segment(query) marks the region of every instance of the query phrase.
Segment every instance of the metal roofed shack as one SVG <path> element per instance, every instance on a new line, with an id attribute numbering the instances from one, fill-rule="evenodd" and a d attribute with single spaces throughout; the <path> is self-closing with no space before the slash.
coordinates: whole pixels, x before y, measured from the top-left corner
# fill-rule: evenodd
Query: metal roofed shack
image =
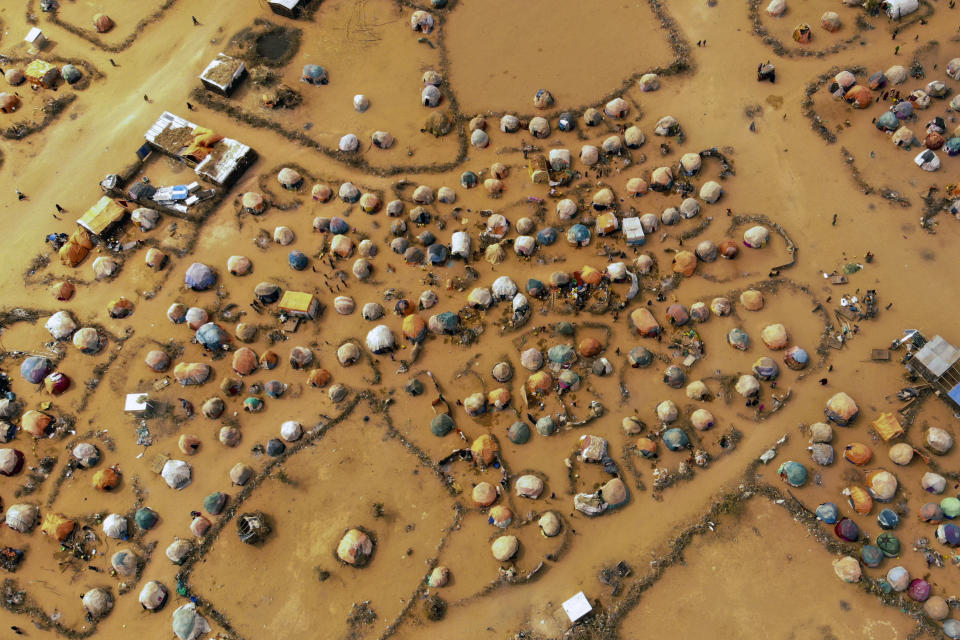
<path id="1" fill-rule="evenodd" d="M 246 73 L 246 67 L 242 60 L 220 53 L 207 66 L 199 77 L 205 88 L 221 95 L 228 96 L 235 89 Z"/>
<path id="2" fill-rule="evenodd" d="M 256 152 L 248 146 L 235 140 L 215 134 L 212 130 L 201 127 L 169 112 L 164 112 L 145 134 L 145 138 L 151 147 L 192 167 L 198 176 L 219 186 L 228 186 L 236 180 L 256 158 Z"/>
<path id="3" fill-rule="evenodd" d="M 909 372 L 927 381 L 937 395 L 951 406 L 955 411 L 960 412 L 960 353 L 960 348 L 948 342 L 938 334 L 929 342 L 917 331 L 907 342 L 908 352 L 902 362 Z"/>

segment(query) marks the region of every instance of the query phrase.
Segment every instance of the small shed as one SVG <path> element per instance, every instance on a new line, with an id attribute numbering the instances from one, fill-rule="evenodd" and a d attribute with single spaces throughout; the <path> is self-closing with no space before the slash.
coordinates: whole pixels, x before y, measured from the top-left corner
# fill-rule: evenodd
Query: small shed
<path id="1" fill-rule="evenodd" d="M 630 217 L 622 219 L 622 229 L 628 245 L 639 246 L 645 244 L 645 236 L 641 222 L 639 217 Z"/>
<path id="2" fill-rule="evenodd" d="M 24 39 L 24 41 L 29 44 L 28 51 L 31 54 L 36 54 L 43 48 L 47 41 L 41 29 L 37 27 L 32 27 Z"/>
<path id="3" fill-rule="evenodd" d="M 148 407 L 149 398 L 147 393 L 131 393 L 125 395 L 124 410 L 126 412 L 139 413 L 145 411 Z"/>
<path id="4" fill-rule="evenodd" d="M 280 310 L 292 317 L 297 317 L 314 319 L 319 309 L 319 301 L 313 294 L 287 290 L 283 295 L 279 303 Z"/>
<path id="5" fill-rule="evenodd" d="M 77 220 L 77 224 L 85 229 L 95 236 L 101 236 L 121 222 L 128 212 L 124 202 L 114 200 L 107 196 L 103 196 L 98 202 L 89 209 L 82 217 Z"/>
<path id="6" fill-rule="evenodd" d="M 246 68 L 242 60 L 220 53 L 209 63 L 200 76 L 203 85 L 207 89 L 224 96 L 229 96 L 246 73 Z"/>
<path id="7" fill-rule="evenodd" d="M 592 611 L 592 606 L 582 591 L 581 591 L 562 603 L 562 607 L 571 623 L 575 623 Z"/>
<path id="8" fill-rule="evenodd" d="M 302 8 L 306 5 L 308 0 L 269 0 L 269 4 L 270 8 L 275 14 L 284 16 L 290 18 L 296 18 L 300 15 Z"/>
<path id="9" fill-rule="evenodd" d="M 59 74 L 58 68 L 54 65 L 48 62 L 39 59 L 35 59 L 25 68 L 25 75 L 27 79 L 33 86 L 37 86 L 48 89 L 55 87 Z"/>

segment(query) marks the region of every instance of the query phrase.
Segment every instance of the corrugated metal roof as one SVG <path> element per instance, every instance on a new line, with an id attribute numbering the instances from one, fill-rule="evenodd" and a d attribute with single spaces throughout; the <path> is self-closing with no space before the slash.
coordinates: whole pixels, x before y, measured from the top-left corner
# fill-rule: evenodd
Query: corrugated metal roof
<path id="1" fill-rule="evenodd" d="M 230 138 L 223 138 L 216 145 L 224 145 L 225 149 L 220 153 L 209 155 L 195 167 L 195 172 L 200 176 L 205 177 L 217 184 L 223 184 L 229 181 L 238 168 L 240 163 L 251 151 L 250 147 Z M 213 161 L 214 155 L 218 156 L 217 162 Z"/>
<path id="2" fill-rule="evenodd" d="M 172 125 L 176 127 L 186 127 L 192 129 L 196 129 L 197 125 L 169 112 L 165 111 L 158 119 L 148 130 L 145 134 L 145 139 L 150 142 L 155 142 L 157 136 L 159 136 L 168 126 Z"/>
<path id="3" fill-rule="evenodd" d="M 239 59 L 220 53 L 206 67 L 199 77 L 203 80 L 225 90 L 236 81 L 239 76 L 245 71 L 245 64 Z M 216 69 L 221 66 L 227 69 L 231 73 L 229 81 L 223 82 L 215 79 L 211 77 L 211 73 Z"/>
<path id="4" fill-rule="evenodd" d="M 949 343 L 939 335 L 937 335 L 921 348 L 913 358 L 926 367 L 933 375 L 938 377 L 943 375 L 948 369 L 960 359 L 960 349 Z"/>

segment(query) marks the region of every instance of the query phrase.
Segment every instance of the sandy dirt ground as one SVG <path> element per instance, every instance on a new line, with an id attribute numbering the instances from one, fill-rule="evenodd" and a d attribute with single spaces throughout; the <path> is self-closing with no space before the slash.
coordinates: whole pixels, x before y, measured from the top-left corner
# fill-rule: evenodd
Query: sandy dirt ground
<path id="1" fill-rule="evenodd" d="M 36 23 L 50 40 L 38 57 L 82 68 L 84 81 L 51 89 L 0 86 L 25 98 L 20 111 L 0 115 L 0 207 L 5 241 L 0 283 L 0 368 L 9 378 L 15 436 L 0 447 L 24 455 L 24 469 L 0 480 L 0 511 L 32 504 L 40 518 L 26 533 L 0 525 L 0 546 L 24 551 L 18 569 L 3 573 L 0 632 L 35 637 L 171 637 L 171 614 L 191 601 L 212 629 L 203 638 L 570 638 L 701 637 L 708 631 L 737 637 L 906 639 L 944 637 L 937 610 L 892 589 L 886 573 L 898 565 L 957 607 L 957 556 L 918 515 L 923 505 L 957 495 L 960 451 L 933 451 L 926 439 L 932 426 L 957 436 L 957 416 L 946 402 L 924 388 L 907 407 L 896 393 L 911 384 L 895 350 L 888 362 L 870 358 L 909 328 L 958 343 L 951 283 L 960 275 L 954 253 L 959 224 L 951 213 L 959 159 L 937 150 L 943 167 L 929 174 L 912 163 L 922 144 L 900 149 L 872 124 L 901 97 L 941 79 L 947 90 L 903 123 L 922 141 L 929 121 L 942 116 L 948 139 L 958 125 L 949 106 L 960 86 L 945 70 L 959 54 L 954 7 L 935 0 L 899 23 L 839 3 L 796 0 L 779 19 L 766 14 L 766 3 L 502 1 L 455 0 L 442 9 L 384 0 L 314 2 L 299 20 L 273 15 L 265 2 L 64 2 L 54 19 L 33 0 L 0 5 L 2 69 L 26 67 L 25 32 Z M 162 215 L 149 232 L 126 221 L 111 238 L 128 248 L 113 251 L 104 239 L 77 267 L 64 266 L 44 237 L 76 230 L 75 221 L 102 196 L 99 180 L 130 167 L 146 131 L 165 110 L 251 146 L 259 157 L 204 215 Z M 620 233 L 597 237 L 595 196 L 606 187 L 615 195 L 608 207 L 620 220 L 681 206 L 687 184 L 700 213 L 656 228 L 641 247 L 629 247 Z M 838 579 L 832 563 L 876 542 L 881 508 L 897 512 L 900 549 L 850 585 Z M 855 399 L 860 415 L 848 426 L 833 425 L 834 463 L 821 467 L 810 458 L 810 429 L 838 391 Z M 254 287 L 263 282 L 316 295 L 322 311 L 293 331 L 283 329 L 276 303 L 255 304 Z M 900 63 L 907 81 L 872 92 L 870 106 L 859 110 L 829 93 L 834 76 L 846 68 L 860 82 Z M 228 99 L 203 91 L 197 76 L 220 51 L 246 55 L 251 74 Z M 503 275 L 526 293 L 529 278 L 546 282 L 546 294 L 515 315 L 509 298 L 479 311 L 467 297 Z M 528 394 L 522 352 L 573 346 L 575 361 L 547 367 L 553 384 L 542 394 Z M 202 309 L 229 337 L 223 351 L 204 350 L 193 330 L 166 317 L 173 303 Z M 394 252 L 398 237 L 424 252 L 460 230 L 471 234 L 472 254 L 433 265 Z M 45 322 L 62 309 L 98 334 L 102 346 L 92 356 L 50 335 Z M 857 514 L 842 490 L 866 487 L 874 470 L 892 471 L 899 483 L 892 499 Z M 191 167 L 156 152 L 129 178 L 169 186 L 197 179 Z M 420 345 L 404 336 L 403 299 L 422 320 L 449 310 L 461 326 L 453 335 L 430 331 Z M 575 508 L 575 494 L 592 494 L 616 476 L 624 481 L 626 503 L 592 517 Z M 571 177 L 565 184 L 534 183 L 528 167 L 554 148 L 571 151 Z M 39 354 L 73 382 L 60 396 L 23 379 L 21 363 Z M 577 278 L 619 262 L 638 277 L 639 294 L 628 300 L 629 281 L 554 287 L 561 273 Z M 811 360 L 796 371 L 760 339 L 765 328 L 779 322 Z M 729 240 L 740 250 L 734 259 L 700 260 L 689 277 L 673 272 L 678 253 Z M 666 312 L 721 297 L 733 303 L 731 314 L 672 327 Z M 748 403 L 732 386 L 764 356 L 780 366 L 776 381 L 761 381 L 757 403 Z M 340 537 L 355 527 L 370 536 L 373 551 L 365 567 L 350 566 L 336 557 Z M 828 501 L 860 526 L 856 542 L 843 541 L 813 512 Z M 272 531 L 256 546 L 243 543 L 236 532 L 241 513 L 264 513 Z M 627 182 L 671 167 L 677 188 L 632 197 Z M 186 288 L 184 274 L 194 261 L 213 267 L 217 283 L 205 292 Z M 174 491 L 158 473 L 171 458 L 191 464 L 191 484 Z M 300 95 L 294 109 L 266 109 L 260 96 L 283 84 Z M 560 232 L 557 242 L 520 257 L 515 242 L 550 227 Z M 257 55 L 257 34 L 280 33 L 292 47 L 272 60 Z M 43 518 L 60 514 L 78 525 L 62 544 L 40 531 Z M 209 364 L 208 381 L 183 387 L 174 380 L 175 364 Z M 231 366 L 241 347 L 279 364 L 240 375 Z M 622 96 L 627 113 L 587 127 L 583 114 Z M 486 434 L 497 443 L 496 463 L 481 466 L 464 449 Z M 871 423 L 886 411 L 897 416 L 906 434 L 886 444 Z M 382 202 L 372 214 L 336 195 L 347 182 Z M 103 616 L 88 615 L 80 598 L 94 588 L 109 592 L 112 608 Z M 659 338 L 639 337 L 629 317 L 647 308 L 663 328 Z M 365 342 L 376 325 L 385 325 L 397 342 L 392 353 L 374 354 Z M 572 626 L 560 605 L 583 590 L 592 614 Z M 137 595 L 152 580 L 169 591 L 162 609 L 144 610 Z M 26 411 L 44 411 L 55 419 L 43 438 L 22 431 Z M 426 71 L 440 73 L 441 104 L 429 109 L 420 102 Z M 579 156 L 583 145 L 601 146 L 613 136 L 622 146 L 588 167 Z M 96 444 L 102 459 L 90 469 L 80 468 L 70 452 L 79 443 Z M 877 292 L 875 317 L 844 316 L 842 301 L 861 306 L 869 289 Z M 338 217 L 354 250 L 338 257 L 326 225 Z M 124 548 L 139 558 L 134 576 L 116 575 L 110 557 Z M 603 465 L 586 461 L 579 448 L 587 435 L 607 443 Z M 805 465 L 804 486 L 785 485 L 777 470 L 788 459 Z M 456 428 L 439 437 L 431 431 L 441 393 Z M 330 82 L 316 87 L 299 81 L 303 64 L 322 64 Z M 516 536 L 518 552 L 499 562 L 490 547 L 500 536 Z M 270 455 L 287 421 L 300 422 L 304 434 Z M 94 475 L 113 466 L 121 477 L 111 492 L 94 489 Z M 102 524 L 110 513 L 127 519 L 127 536 L 108 538 Z M 763 249 L 745 247 L 744 232 L 758 224 L 771 234 Z M 98 256 L 117 260 L 118 273 L 98 281 L 91 266 Z M 493 507 L 475 504 L 472 490 L 484 482 L 499 492 Z M 662 441 L 668 428 L 682 428 L 690 444 L 670 452 Z M 254 216 L 240 206 L 248 191 L 264 195 L 267 211 Z M 544 483 L 539 498 L 520 496 L 515 486 L 526 475 Z M 120 295 L 134 304 L 132 316 L 111 319 L 107 306 Z M 907 465 L 894 464 L 888 450 L 899 441 L 917 450 Z M 593 234 L 587 247 L 568 244 L 567 231 L 579 222 Z M 304 184 L 287 191 L 276 180 L 282 167 L 296 168 Z M 688 179 L 677 166 L 686 153 L 700 154 L 703 168 Z M 147 414 L 123 412 L 124 396 L 148 394 Z M 204 511 L 204 498 L 217 490 L 229 495 L 221 515 Z M 511 226 L 502 240 L 485 231 L 492 214 L 504 215 Z M 945 492 L 931 496 L 920 483 L 927 471 L 944 477 Z M 866 445 L 873 455 L 856 466 L 842 457 L 850 445 Z M 226 268 L 231 255 L 250 258 L 251 273 L 235 277 Z M 158 373 L 144 363 L 152 350 L 165 351 L 172 364 Z M 433 13 L 432 33 L 410 30 L 418 9 Z M 534 115 L 548 118 L 550 133 L 538 139 L 525 128 Z M 653 363 L 633 368 L 627 356 L 637 346 L 651 351 Z M 309 348 L 314 361 L 296 369 L 288 358 L 295 347 Z M 654 135 L 663 116 L 677 118 L 681 135 Z M 165 554 L 177 538 L 191 544 L 181 565 Z M 49 288 L 62 280 L 75 284 L 75 295 L 59 302 Z M 93 32 L 93 15 L 103 12 L 117 23 L 107 34 Z M 560 521 L 558 535 L 546 537 L 538 522 L 549 511 Z M 828 9 L 840 14 L 840 31 L 823 31 L 819 18 Z M 723 187 L 719 201 L 704 202 L 699 189 L 710 180 Z M 229 476 L 236 464 L 249 465 L 253 478 L 238 487 Z M 160 515 L 148 531 L 133 522 L 143 506 Z M 643 92 L 637 82 L 647 71 L 659 73 L 659 90 Z M 520 421 L 532 433 L 526 443 L 512 442 L 507 430 Z M 771 60 L 777 82 L 757 82 L 756 66 Z M 745 352 L 726 343 L 736 327 L 751 339 Z M 675 388 L 663 383 L 668 366 L 680 367 L 685 380 Z M 200 409 L 213 397 L 223 401 L 223 414 L 209 419 Z M 490 397 L 489 410 L 472 417 L 468 397 Z M 790 38 L 801 21 L 814 29 L 809 45 Z M 556 209 L 564 198 L 576 202 L 577 216 L 561 220 Z M 168 256 L 159 271 L 144 264 L 151 247 Z M 623 146 L 630 125 L 645 134 L 638 149 Z M 763 308 L 749 311 L 740 294 L 760 291 Z M 700 379 L 709 397 L 692 400 L 685 385 Z M 359 137 L 358 152 L 336 150 L 348 132 Z M 504 114 L 519 116 L 520 132 L 500 131 Z M 356 344 L 358 361 L 342 364 L 337 350 Z M 389 150 L 371 144 L 377 130 L 396 138 Z M 560 425 L 551 436 L 534 427 L 547 415 Z M 436 113 L 450 121 L 449 133 L 432 135 Z M 317 183 L 333 190 L 329 203 L 310 196 Z M 550 90 L 554 105 L 535 108 L 537 90 Z M 363 319 L 366 303 L 382 305 L 383 318 Z M 306 269 L 289 267 L 291 249 L 306 255 Z M 490 145 L 469 144 L 481 120 Z M 318 389 L 307 381 L 314 368 L 330 374 Z M 198 515 L 213 525 L 198 537 L 190 529 Z M 353 299 L 353 313 L 337 313 L 337 296 Z M 695 428 L 698 408 L 712 414 L 710 427 Z M 437 567 L 450 571 L 442 587 L 428 581 Z M 676 404 L 676 418 L 657 415 L 665 400 Z M 419 184 L 434 192 L 430 202 L 414 201 Z M 491 375 L 500 362 L 510 363 L 509 380 Z M 287 246 L 273 240 L 279 226 L 293 234 Z M 558 127 L 565 111 L 577 121 L 573 132 Z M 274 380 L 286 386 L 281 398 L 264 393 Z M 497 243 L 504 258 L 486 260 L 486 247 Z M 369 110 L 353 109 L 355 94 L 368 96 Z M 373 272 L 357 278 L 362 250 Z M 428 289 L 438 301 L 427 309 L 417 303 Z M 467 170 L 480 178 L 474 189 L 460 183 Z M 455 202 L 438 201 L 440 187 L 453 189 Z M 238 441 L 222 444 L 223 429 L 236 429 Z M 658 447 L 653 459 L 640 455 L 645 441 Z M 781 439 L 767 465 L 757 458 Z M 242 341 L 237 325 L 257 328 Z"/>

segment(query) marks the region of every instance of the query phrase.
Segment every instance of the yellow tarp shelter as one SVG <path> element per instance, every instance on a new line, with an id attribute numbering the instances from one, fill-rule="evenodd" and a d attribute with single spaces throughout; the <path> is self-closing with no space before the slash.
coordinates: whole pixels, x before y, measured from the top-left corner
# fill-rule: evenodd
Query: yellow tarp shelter
<path id="1" fill-rule="evenodd" d="M 290 316 L 299 317 L 314 318 L 318 312 L 319 303 L 317 299 L 313 294 L 288 290 L 283 295 L 279 303 L 279 308 Z"/>
<path id="2" fill-rule="evenodd" d="M 97 236 L 101 235 L 109 229 L 113 225 L 121 221 L 128 211 L 126 207 L 118 202 L 106 196 L 104 196 L 79 219 L 77 220 L 77 224 L 89 231 L 93 235 Z"/>
<path id="3" fill-rule="evenodd" d="M 56 66 L 48 62 L 38 59 L 34 59 L 25 69 L 25 75 L 31 84 L 41 86 L 45 88 L 52 88 L 56 82 L 59 72 Z"/>
<path id="4" fill-rule="evenodd" d="M 882 413 L 872 424 L 880 436 L 885 442 L 904 434 L 904 431 L 897 419 L 892 413 Z"/>

